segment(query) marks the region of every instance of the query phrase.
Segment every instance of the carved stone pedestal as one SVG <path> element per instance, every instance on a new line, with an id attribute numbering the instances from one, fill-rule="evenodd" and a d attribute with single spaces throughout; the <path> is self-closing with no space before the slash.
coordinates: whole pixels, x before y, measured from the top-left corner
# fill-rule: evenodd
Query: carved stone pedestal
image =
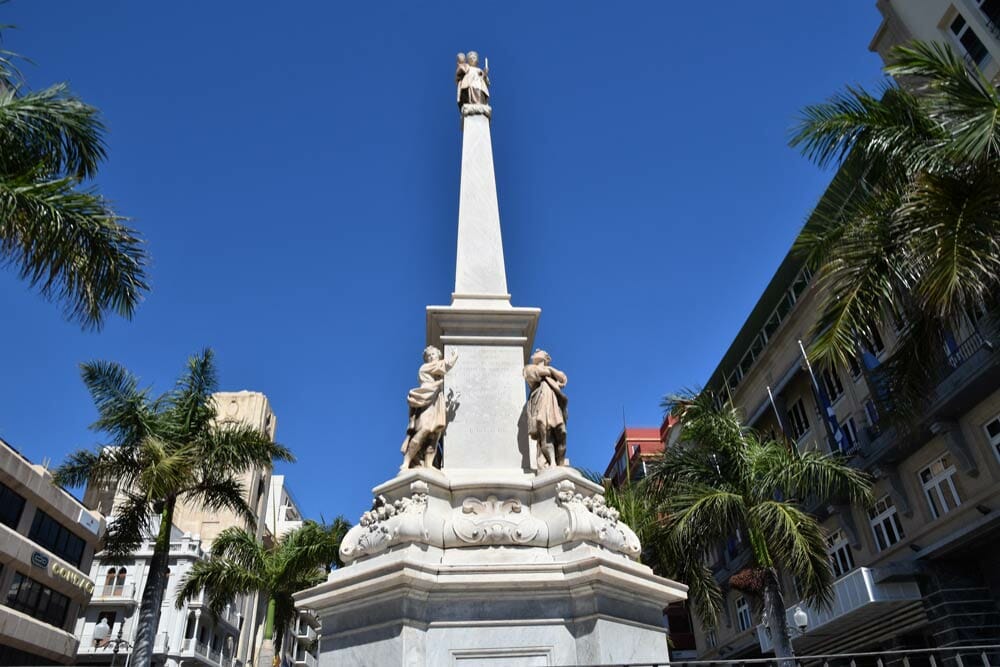
<path id="1" fill-rule="evenodd" d="M 635 535 L 604 502 L 600 488 L 566 467 L 540 473 L 453 480 L 438 470 L 413 469 L 374 489 L 377 503 L 346 536 L 340 553 L 349 566 L 333 572 L 326 583 L 295 596 L 299 605 L 316 610 L 322 621 L 321 665 L 437 666 L 442 665 L 562 665 L 667 661 L 667 645 L 661 609 L 685 596 L 686 586 L 654 576 L 649 568 L 636 562 L 640 546 Z"/>

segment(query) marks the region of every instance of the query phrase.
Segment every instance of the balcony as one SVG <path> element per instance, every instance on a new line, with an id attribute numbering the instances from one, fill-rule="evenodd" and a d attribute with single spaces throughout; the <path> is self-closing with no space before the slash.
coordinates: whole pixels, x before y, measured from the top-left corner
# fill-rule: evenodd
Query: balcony
<path id="1" fill-rule="evenodd" d="M 318 658 L 309 652 L 303 651 L 302 653 L 296 656 L 293 664 L 297 667 L 316 667 L 318 664 Z"/>
<path id="2" fill-rule="evenodd" d="M 993 341 L 1000 341 L 1000 313 L 995 312 L 981 318 L 979 329 L 970 334 L 947 355 L 942 354 L 936 364 L 938 380 L 923 424 L 907 433 L 902 433 L 892 425 L 882 429 L 868 442 L 861 444 L 860 450 L 865 460 L 865 467 L 885 461 L 890 463 L 906 457 L 913 449 L 922 445 L 931 437 L 930 425 L 936 421 L 952 419 L 968 411 L 990 394 L 1000 385 L 1000 351 Z"/>
<path id="3" fill-rule="evenodd" d="M 315 640 L 317 636 L 317 630 L 306 622 L 300 619 L 297 625 L 295 632 L 296 639 L 300 642 L 307 642 Z"/>
<path id="4" fill-rule="evenodd" d="M 104 584 L 95 586 L 89 605 L 114 604 L 124 604 L 131 605 L 137 603 L 136 588 L 133 580 L 127 580 L 121 584 Z"/>
<path id="5" fill-rule="evenodd" d="M 206 663 L 215 667 L 243 667 L 241 662 L 224 653 L 221 648 L 214 648 L 207 644 L 192 638 L 187 638 L 182 641 L 180 652 L 182 658 L 193 659 Z"/>
<path id="6" fill-rule="evenodd" d="M 872 642 L 883 636 L 893 635 L 906 628 L 926 622 L 926 616 L 923 610 L 918 584 L 912 580 L 896 581 L 880 580 L 877 569 L 857 568 L 833 583 L 833 603 L 827 608 L 803 604 L 790 606 L 786 611 L 787 622 L 796 652 L 819 652 L 837 640 L 839 650 L 847 649 L 845 638 L 850 637 L 850 643 Z M 800 632 L 796 629 L 793 615 L 798 605 L 808 614 L 809 624 L 805 632 Z M 757 630 L 761 651 L 766 653 L 773 650 L 773 644 L 767 629 L 762 624 Z"/>
<path id="7" fill-rule="evenodd" d="M 238 632 L 240 629 L 240 612 L 243 602 L 241 599 L 237 599 L 224 607 L 219 614 L 214 616 L 217 620 L 225 623 Z M 188 608 L 192 609 L 208 607 L 204 590 L 199 595 L 188 602 Z"/>

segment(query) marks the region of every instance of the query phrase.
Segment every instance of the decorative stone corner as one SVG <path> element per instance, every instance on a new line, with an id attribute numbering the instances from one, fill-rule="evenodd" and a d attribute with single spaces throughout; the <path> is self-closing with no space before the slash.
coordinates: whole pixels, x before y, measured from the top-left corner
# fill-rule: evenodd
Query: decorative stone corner
<path id="1" fill-rule="evenodd" d="M 426 542 L 430 540 L 430 532 L 425 524 L 425 517 L 429 488 L 426 482 L 418 480 L 410 483 L 410 494 L 391 502 L 381 494 L 374 500 L 372 509 L 362 515 L 358 524 L 350 529 L 342 541 L 340 549 L 341 558 L 346 564 L 362 557 L 379 553 L 396 544 L 415 541 Z"/>
<path id="2" fill-rule="evenodd" d="M 491 118 L 492 111 L 491 106 L 484 104 L 464 104 L 461 108 L 461 113 L 463 117 L 478 115 L 483 115 L 489 118 Z"/>
<path id="3" fill-rule="evenodd" d="M 558 505 L 568 513 L 568 520 L 563 528 L 563 536 L 567 542 L 578 541 L 589 541 L 596 542 L 608 549 L 621 553 L 634 560 L 639 558 L 641 547 L 638 537 L 632 529 L 624 523 L 619 521 L 620 515 L 616 509 L 608 505 L 603 495 L 595 493 L 587 496 L 577 491 L 577 485 L 569 480 L 561 480 L 556 485 L 556 500 Z"/>

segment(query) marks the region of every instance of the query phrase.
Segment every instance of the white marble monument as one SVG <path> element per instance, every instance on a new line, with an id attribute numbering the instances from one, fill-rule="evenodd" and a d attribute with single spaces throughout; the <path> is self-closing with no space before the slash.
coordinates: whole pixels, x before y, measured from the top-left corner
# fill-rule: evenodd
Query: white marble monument
<path id="1" fill-rule="evenodd" d="M 601 488 L 564 464 L 538 470 L 538 445 L 529 438 L 524 367 L 528 365 L 540 309 L 512 307 L 507 289 L 491 144 L 488 71 L 472 53 L 460 58 L 455 83 L 464 126 L 455 289 L 450 306 L 427 307 L 427 345 L 443 349 L 445 359 L 454 359 L 439 387 L 448 404 L 442 468 L 427 467 L 424 457 L 413 458 L 395 477 L 373 489 L 374 505 L 342 541 L 341 554 L 347 566 L 332 572 L 325 583 L 296 595 L 297 605 L 315 610 L 322 622 L 320 664 L 325 666 L 492 667 L 665 663 L 668 659 L 662 607 L 686 597 L 686 586 L 657 576 L 638 560 L 641 546 L 634 532 L 605 503 Z M 386 443 L 386 470 L 397 466 L 394 443 Z M 573 449 L 571 424 L 567 447 Z"/>

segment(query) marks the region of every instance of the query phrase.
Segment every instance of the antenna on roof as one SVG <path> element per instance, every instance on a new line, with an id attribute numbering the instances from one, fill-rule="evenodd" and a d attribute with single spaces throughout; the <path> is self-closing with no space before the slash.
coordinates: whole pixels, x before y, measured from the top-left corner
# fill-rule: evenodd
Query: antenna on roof
<path id="1" fill-rule="evenodd" d="M 46 456 L 47 457 L 44 457 L 42 461 L 42 465 L 43 469 L 48 470 L 50 465 L 51 461 L 50 457 Z"/>

